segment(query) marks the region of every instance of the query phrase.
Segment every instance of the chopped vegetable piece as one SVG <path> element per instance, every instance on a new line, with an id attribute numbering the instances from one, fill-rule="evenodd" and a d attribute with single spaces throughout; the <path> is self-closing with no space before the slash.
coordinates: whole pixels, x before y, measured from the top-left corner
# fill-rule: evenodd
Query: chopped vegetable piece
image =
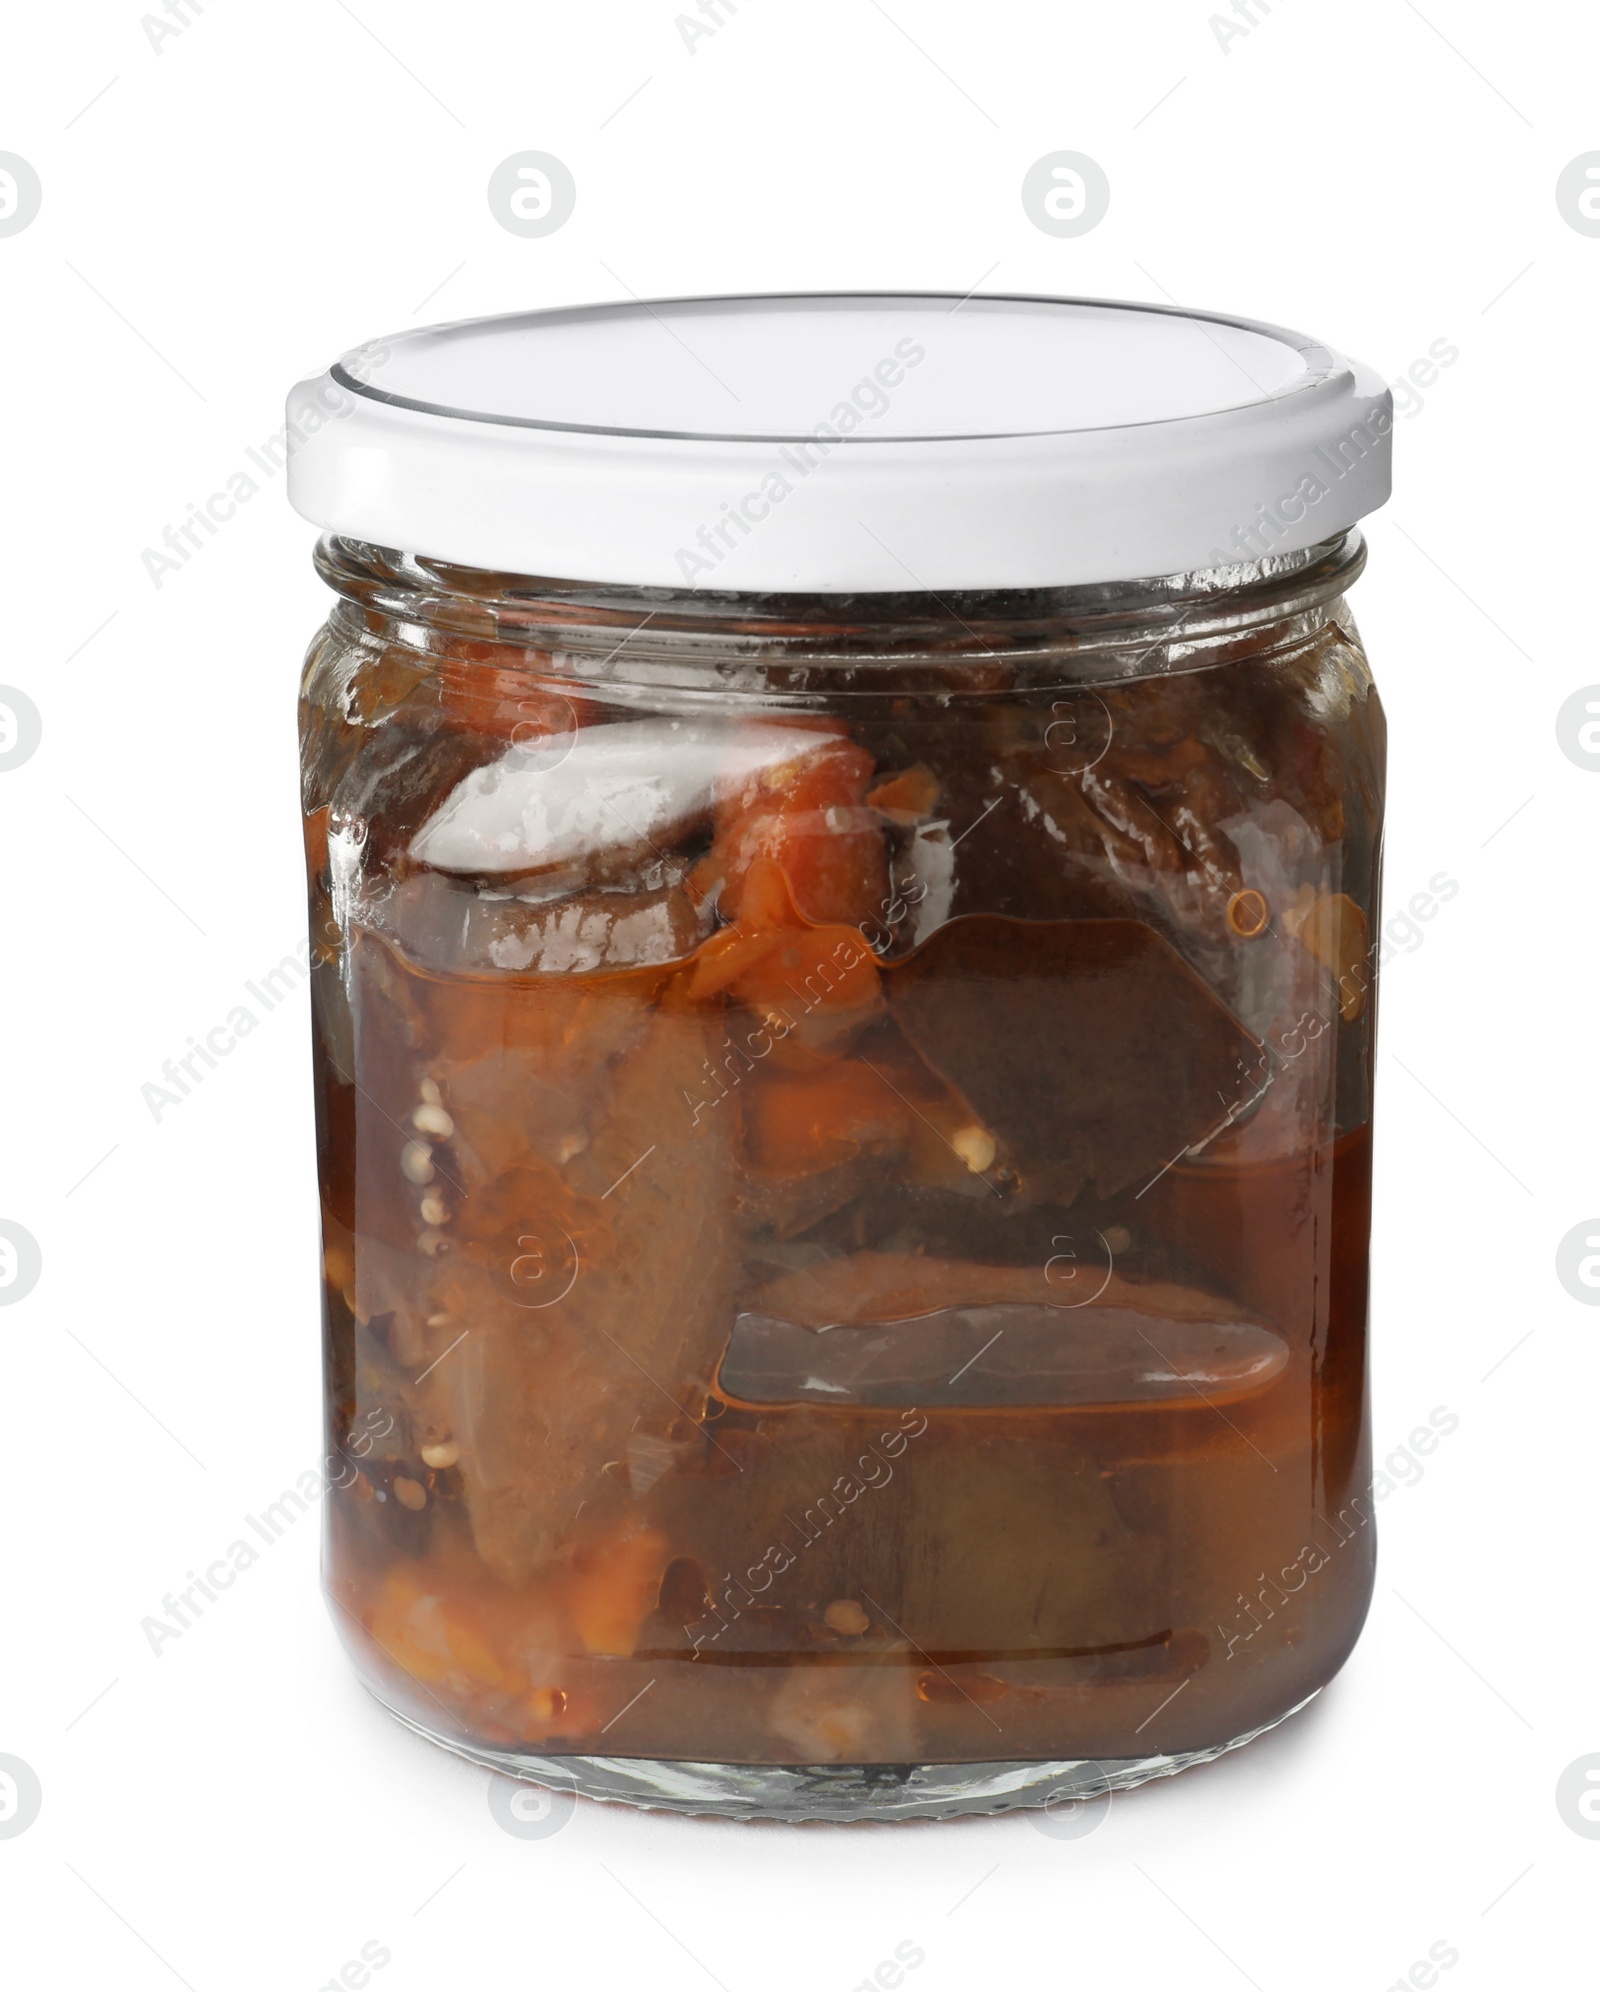
<path id="1" fill-rule="evenodd" d="M 1359 1018 L 1365 1008 L 1368 977 L 1369 930 L 1365 912 L 1348 895 L 1341 893 L 1310 897 L 1285 912 L 1284 925 L 1338 982 L 1341 1018 L 1347 1023 Z"/>
<path id="2" fill-rule="evenodd" d="M 1134 921 L 1027 922 L 973 916 L 951 921 L 905 962 L 885 971 L 892 1011 L 909 1040 L 970 1104 L 978 1121 L 999 1136 L 1024 1169 L 1045 1175 L 1068 1203 L 1090 1182 L 1103 1199 L 1146 1180 L 1178 1154 L 1218 1131 L 1240 1096 L 1240 1072 L 1257 1069 L 1262 1049 L 1154 929 Z"/>
<path id="3" fill-rule="evenodd" d="M 940 787 L 937 779 L 927 767 L 919 765 L 879 782 L 866 793 L 865 801 L 896 825 L 909 826 L 931 815 L 939 799 Z"/>
<path id="4" fill-rule="evenodd" d="M 762 859 L 770 860 L 782 873 L 801 915 L 816 924 L 858 926 L 882 918 L 889 899 L 888 869 L 881 828 L 862 798 L 873 771 L 873 756 L 849 740 L 791 733 L 793 759 L 764 765 L 756 779 L 744 781 L 718 809 L 715 841 L 695 873 L 695 884 L 704 895 L 715 891 L 723 917 L 742 919 L 748 880 Z"/>
<path id="5" fill-rule="evenodd" d="M 891 1253 L 861 1252 L 791 1272 L 763 1287 L 755 1298 L 761 1311 L 814 1328 L 905 1320 L 946 1309 L 1007 1303 L 1055 1306 L 1070 1313 L 1077 1299 L 1078 1278 L 1069 1280 L 1060 1266 L 996 1266 Z M 1132 1280 L 1112 1272 L 1079 1275 L 1102 1307 L 1128 1306 L 1175 1319 L 1226 1322 L 1238 1319 L 1238 1308 L 1214 1296 L 1162 1282 Z"/>
<path id="6" fill-rule="evenodd" d="M 789 1055 L 836 1057 L 883 1006 L 878 962 L 860 932 L 847 926 L 805 924 L 785 874 L 774 859 L 758 856 L 752 861 L 741 896 L 742 918 L 708 942 L 696 961 L 688 983 L 689 999 L 700 1002 L 725 992 L 760 1019 L 775 1044 L 784 1044 Z"/>

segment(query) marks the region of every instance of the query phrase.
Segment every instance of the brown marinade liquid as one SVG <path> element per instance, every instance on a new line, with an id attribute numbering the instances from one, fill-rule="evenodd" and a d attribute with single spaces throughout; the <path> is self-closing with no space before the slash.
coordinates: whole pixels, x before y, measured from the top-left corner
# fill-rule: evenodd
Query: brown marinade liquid
<path id="1" fill-rule="evenodd" d="M 1037 727 L 996 701 L 979 740 L 949 717 L 835 731 L 846 800 L 810 797 L 775 830 L 758 803 L 686 829 L 643 870 L 534 903 L 390 855 L 393 889 L 373 918 L 346 914 L 318 972 L 317 1059 L 331 1444 L 346 1463 L 329 1498 L 329 1583 L 342 1630 L 386 1699 L 430 1730 L 491 1749 L 744 1763 L 891 1765 L 1150 1756 L 1222 1745 L 1294 1708 L 1337 1670 L 1360 1628 L 1373 1573 L 1365 1430 L 1373 826 L 1361 813 L 1367 746 L 1312 736 L 1305 689 L 1328 662 L 1310 657 L 1119 687 L 1113 753 L 1089 771 L 1051 766 Z M 934 809 L 980 826 L 945 870 L 912 849 Z M 447 787 L 501 744 L 463 748 L 460 729 L 434 738 Z M 991 766 L 1024 807 L 980 822 Z M 326 939 L 332 904 L 322 885 L 312 915 Z M 629 957 L 621 920 L 651 937 Z"/>

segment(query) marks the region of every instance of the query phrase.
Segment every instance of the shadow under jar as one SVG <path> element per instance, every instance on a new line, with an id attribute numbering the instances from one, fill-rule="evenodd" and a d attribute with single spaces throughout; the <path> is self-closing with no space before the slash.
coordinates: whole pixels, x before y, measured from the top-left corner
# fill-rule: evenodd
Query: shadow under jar
<path id="1" fill-rule="evenodd" d="M 1228 439 L 1241 383 L 1216 380 L 1195 336 L 1281 353 L 1295 335 L 1175 313 L 980 299 L 978 352 L 1011 364 L 1002 392 L 949 337 L 949 299 L 720 300 L 666 308 L 760 411 L 760 435 L 701 438 L 706 393 L 633 310 L 556 313 L 408 336 L 297 391 L 296 505 L 328 527 L 317 565 L 339 599 L 309 656 L 302 702 L 329 1413 L 328 1583 L 336 1619 L 367 1686 L 414 1729 L 479 1762 L 601 1796 L 727 1815 L 849 1819 L 990 1811 L 1134 1783 L 1216 1756 L 1298 1708 L 1337 1672 L 1361 1628 L 1372 1577 L 1365 1338 L 1383 716 L 1343 593 L 1365 557 L 1349 512 L 1381 503 L 1387 404 L 1366 376 L 1299 340 L 1313 384 L 1263 389 L 1244 416 L 1335 381 L 1317 422 L 1371 424 L 1370 450 L 1285 520 L 1304 428 Z M 785 529 L 775 504 L 700 575 L 668 516 L 716 517 L 701 491 L 604 528 L 535 503 L 616 468 L 597 441 L 610 394 L 630 451 L 712 478 L 691 445 L 778 463 L 829 380 L 867 379 L 900 338 L 929 373 L 854 444 L 836 409 L 810 516 Z M 1094 423 L 1042 372 L 1027 433 L 1001 427 L 1039 320 L 1098 371 Z M 1165 529 L 1148 517 L 1150 466 L 1073 456 L 1107 444 L 1103 406 L 1149 428 L 1192 485 Z M 1061 466 L 1027 495 L 1051 529 L 1030 535 L 986 505 L 984 481 L 1018 475 L 979 422 Z M 1131 580 L 1100 572 L 1116 537 L 1189 557 Z M 589 531 L 591 581 L 548 579 L 530 556 Z M 490 503 L 461 472 L 499 448 L 530 482 Z M 366 426 L 392 429 L 387 490 L 358 468 Z M 658 429 L 614 370 L 647 354 Z M 773 385 L 775 323 L 808 378 Z M 506 348 L 569 383 L 529 387 Z"/>

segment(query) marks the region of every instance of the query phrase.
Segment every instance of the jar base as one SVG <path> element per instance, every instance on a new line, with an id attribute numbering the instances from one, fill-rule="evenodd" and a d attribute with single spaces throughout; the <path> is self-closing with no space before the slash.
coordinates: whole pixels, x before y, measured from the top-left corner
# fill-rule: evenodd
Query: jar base
<path id="1" fill-rule="evenodd" d="M 1078 1837 L 1094 1829 L 1093 1802 L 1214 1760 L 1257 1739 L 1307 1706 L 1320 1688 L 1281 1714 L 1223 1743 L 1191 1751 L 1125 1759 L 929 1764 L 786 1766 L 634 1758 L 548 1757 L 487 1746 L 438 1733 L 395 1705 L 368 1682 L 368 1690 L 391 1715 L 426 1740 L 464 1759 L 509 1777 L 592 1799 L 687 1815 L 753 1821 L 853 1823 L 995 1815 L 1018 1810 L 1060 1811 L 1061 1837 Z"/>

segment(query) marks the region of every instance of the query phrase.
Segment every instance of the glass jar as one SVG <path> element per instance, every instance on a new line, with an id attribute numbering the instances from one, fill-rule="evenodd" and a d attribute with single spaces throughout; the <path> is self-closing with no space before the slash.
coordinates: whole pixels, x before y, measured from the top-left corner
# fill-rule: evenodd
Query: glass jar
<path id="1" fill-rule="evenodd" d="M 957 492 L 912 540 L 903 469 L 857 457 L 784 543 L 673 582 L 627 520 L 578 582 L 504 565 L 508 532 L 479 531 L 471 486 L 434 520 L 441 451 L 559 445 L 604 477 L 606 428 L 558 396 L 550 423 L 472 402 L 488 339 L 644 330 L 633 309 L 446 328 L 401 387 L 335 368 L 297 456 L 296 502 L 327 526 L 317 565 L 339 599 L 307 665 L 302 706 L 330 1440 L 352 1469 L 328 1496 L 327 1579 L 336 1619 L 366 1685 L 408 1725 L 482 1764 L 607 1798 L 743 1816 L 858 1818 L 991 1811 L 1130 1784 L 1214 1757 L 1300 1708 L 1340 1667 L 1361 1628 L 1372 1580 L 1365 1342 L 1383 716 L 1344 596 L 1365 555 L 1338 483 L 1275 539 L 1245 510 L 1255 548 L 1213 536 L 1203 505 L 1175 529 L 1239 557 L 1122 577 L 1045 531 L 1022 554 Z M 1236 322 L 999 300 L 982 337 L 1014 362 L 1040 314 L 1067 335 L 1094 311 L 1215 334 Z M 909 569 L 900 588 L 863 582 L 841 522 L 870 484 Z M 710 440 L 659 382 L 660 428 L 599 368 L 636 450 Z M 950 300 L 888 299 L 858 338 L 936 345 Z M 729 313 L 758 385 L 773 312 L 837 321 L 838 300 L 781 300 Z M 990 444 L 919 407 L 889 446 Z M 1112 464 L 1096 481 L 1114 534 L 1150 486 Z M 403 552 L 370 536 L 409 504 L 420 521 Z M 1145 418 L 1172 431 L 1237 414 L 1231 404 Z M 678 329 L 727 330 L 726 307 L 699 303 Z M 530 550 L 570 529 L 548 519 L 513 523 Z M 945 530 L 965 517 L 973 563 L 950 559 Z M 567 459 L 540 471 L 557 494 L 583 481 Z M 386 471 L 361 424 L 394 423 Z"/>

